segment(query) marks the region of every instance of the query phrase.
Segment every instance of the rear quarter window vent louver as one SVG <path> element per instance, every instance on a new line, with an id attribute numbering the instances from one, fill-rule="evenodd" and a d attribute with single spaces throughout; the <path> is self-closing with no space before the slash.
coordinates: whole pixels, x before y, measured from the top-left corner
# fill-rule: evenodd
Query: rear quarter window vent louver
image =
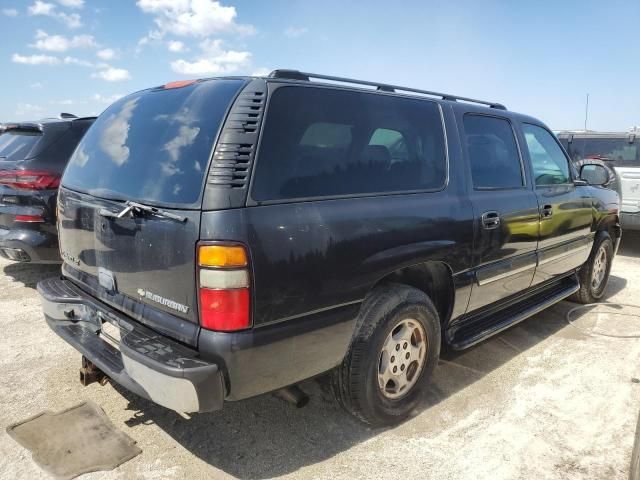
<path id="1" fill-rule="evenodd" d="M 265 107 L 267 92 L 266 82 L 260 79 L 256 79 L 246 86 L 235 101 L 230 111 L 215 148 L 207 179 L 203 209 L 215 209 L 239 207 L 244 203 L 248 186 L 250 172 L 254 159 Z"/>

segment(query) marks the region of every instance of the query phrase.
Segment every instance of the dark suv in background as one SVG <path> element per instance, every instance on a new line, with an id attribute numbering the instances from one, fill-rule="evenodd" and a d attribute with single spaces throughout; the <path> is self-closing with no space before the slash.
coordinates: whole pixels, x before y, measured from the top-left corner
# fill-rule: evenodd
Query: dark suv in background
<path id="1" fill-rule="evenodd" d="M 62 114 L 61 118 L 47 119 L 35 122 L 0 123 L 0 255 L 11 260 L 38 263 L 59 263 L 60 259 L 57 240 L 56 221 L 56 198 L 61 176 L 70 157 L 80 140 L 95 118 L 78 118 L 69 114 Z"/>
<path id="2" fill-rule="evenodd" d="M 220 410 L 224 403 L 281 389 L 330 370 L 337 400 L 350 412 L 372 426 L 401 421 L 415 407 L 438 360 L 442 342 L 454 349 L 465 349 L 567 297 L 587 304 L 603 297 L 620 234 L 617 193 L 600 186 L 609 180 L 605 168 L 586 164 L 578 178 L 556 137 L 537 119 L 509 111 L 501 104 L 390 85 L 280 70 L 265 78 L 239 77 L 177 82 L 137 92 L 114 103 L 100 116 L 79 145 L 63 176 L 58 203 L 63 276 L 38 283 L 49 327 L 83 354 L 81 378 L 87 383 L 108 377 L 143 397 L 180 412 Z"/>

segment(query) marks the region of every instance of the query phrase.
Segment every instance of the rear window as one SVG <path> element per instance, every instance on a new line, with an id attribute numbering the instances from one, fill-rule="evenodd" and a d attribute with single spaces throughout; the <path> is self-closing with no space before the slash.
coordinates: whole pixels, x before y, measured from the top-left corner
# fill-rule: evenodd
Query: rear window
<path id="1" fill-rule="evenodd" d="M 32 153 L 38 143 L 42 138 L 42 134 L 31 134 L 7 132 L 0 135 L 0 160 L 16 161 L 29 158 L 33 156 Z"/>
<path id="2" fill-rule="evenodd" d="M 136 200 L 149 204 L 193 206 L 200 197 L 214 142 L 228 106 L 244 83 L 242 80 L 211 80 L 176 89 L 156 89 L 143 91 L 124 98 L 110 106 L 94 123 L 78 146 L 65 172 L 62 183 L 69 188 L 105 198 Z"/>
<path id="3" fill-rule="evenodd" d="M 374 94 L 319 88 L 282 87 L 274 93 L 270 102 L 254 176 L 252 196 L 256 201 L 263 201 L 315 197 L 442 189 L 446 180 L 446 157 L 443 127 L 439 108 L 435 102 Z"/>
<path id="4" fill-rule="evenodd" d="M 626 167 L 631 166 L 640 167 L 640 142 L 635 138 L 632 142 L 628 136 L 616 138 L 580 138 L 574 137 L 570 143 L 567 138 L 561 138 L 561 142 L 569 154 L 572 160 L 576 161 L 589 158 L 596 159 L 600 159 L 609 162 L 611 166 Z"/>

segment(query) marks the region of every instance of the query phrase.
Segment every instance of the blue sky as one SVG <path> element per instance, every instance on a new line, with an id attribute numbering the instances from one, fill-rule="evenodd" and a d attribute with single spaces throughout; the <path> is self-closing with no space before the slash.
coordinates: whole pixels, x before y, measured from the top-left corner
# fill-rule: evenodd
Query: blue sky
<path id="1" fill-rule="evenodd" d="M 498 101 L 515 110 L 538 117 L 554 129 L 583 128 L 585 93 L 590 93 L 589 128 L 601 130 L 627 129 L 640 123 L 639 52 L 640 0 L 616 1 L 362 1 L 316 1 L 110 0 L 0 0 L 0 120 L 36 119 L 66 111 L 82 115 L 99 113 L 118 96 L 178 79 L 233 74 L 258 74 L 280 67 L 386 82 Z"/>

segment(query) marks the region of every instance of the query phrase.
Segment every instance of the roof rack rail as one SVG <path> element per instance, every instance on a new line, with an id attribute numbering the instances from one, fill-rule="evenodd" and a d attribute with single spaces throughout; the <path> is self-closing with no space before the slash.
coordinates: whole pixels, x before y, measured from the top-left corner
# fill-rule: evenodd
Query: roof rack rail
<path id="1" fill-rule="evenodd" d="M 508 110 L 504 105 L 496 102 L 485 101 L 443 93 L 424 90 L 388 84 L 353 79 L 298 71 L 286 69 L 273 70 L 268 76 L 270 78 L 310 81 L 312 79 L 318 79 L 376 87 L 378 91 L 391 92 L 406 92 L 417 93 L 432 96 L 439 97 L 444 100 L 455 101 L 460 101 L 480 104 L 488 106 L 492 108 L 503 110 Z"/>

